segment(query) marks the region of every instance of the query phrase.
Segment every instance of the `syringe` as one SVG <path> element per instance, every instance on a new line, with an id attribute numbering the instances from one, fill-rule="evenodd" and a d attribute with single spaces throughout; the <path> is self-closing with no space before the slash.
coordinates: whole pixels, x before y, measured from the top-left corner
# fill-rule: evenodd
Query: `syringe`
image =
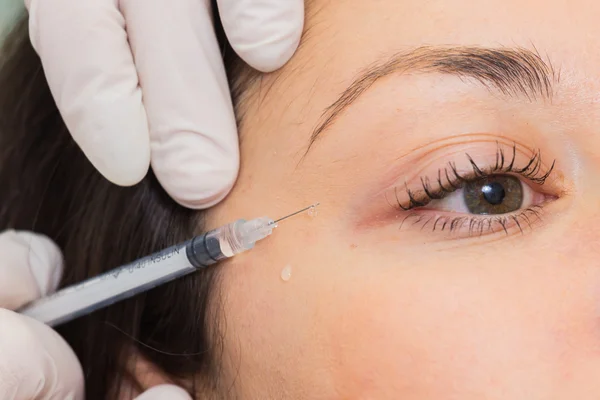
<path id="1" fill-rule="evenodd" d="M 51 326 L 55 326 L 72 320 L 175 279 L 211 265 L 245 251 L 253 248 L 256 242 L 270 235 L 279 222 L 307 210 L 315 208 L 319 203 L 314 204 L 276 220 L 264 217 L 248 221 L 241 219 L 193 238 L 183 243 L 171 247 L 61 290 L 51 295 L 33 302 L 18 311 L 22 314 L 34 318 Z"/>

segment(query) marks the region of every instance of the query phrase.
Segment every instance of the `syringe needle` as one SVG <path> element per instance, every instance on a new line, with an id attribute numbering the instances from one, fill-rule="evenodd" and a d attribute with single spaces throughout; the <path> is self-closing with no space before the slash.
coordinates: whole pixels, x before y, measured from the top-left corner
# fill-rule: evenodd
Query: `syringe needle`
<path id="1" fill-rule="evenodd" d="M 309 206 L 297 211 L 293 213 L 280 218 L 272 222 L 275 224 L 281 221 L 291 217 L 308 210 L 312 208 L 315 208 L 321 204 L 318 202 Z"/>

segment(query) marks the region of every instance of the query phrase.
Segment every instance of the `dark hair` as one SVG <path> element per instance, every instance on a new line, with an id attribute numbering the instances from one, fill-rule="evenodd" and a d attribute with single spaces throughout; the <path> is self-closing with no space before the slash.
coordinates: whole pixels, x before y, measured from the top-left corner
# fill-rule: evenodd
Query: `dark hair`
<path id="1" fill-rule="evenodd" d="M 63 251 L 65 259 L 65 272 L 60 286 L 70 285 L 189 238 L 203 227 L 202 213 L 182 208 L 167 195 L 151 172 L 136 186 L 125 188 L 112 185 L 97 172 L 72 139 L 58 111 L 45 78 L 41 63 L 29 40 L 26 17 L 23 17 L 6 41 L 0 63 L 0 230 L 10 229 L 29 230 L 44 234 L 54 240 Z M 127 362 L 136 354 L 153 363 L 176 383 L 183 385 L 192 393 L 196 391 L 207 393 L 206 398 L 219 398 L 225 396 L 219 389 L 220 349 L 218 268 L 213 268 L 182 278 L 59 327 L 58 331 L 74 349 L 83 367 L 86 383 L 86 400 L 117 398 L 124 378 L 132 378 L 126 371 Z M 217 20 L 217 27 L 225 50 L 227 46 Z M 229 63 L 236 63 L 232 52 L 228 50 Z"/>

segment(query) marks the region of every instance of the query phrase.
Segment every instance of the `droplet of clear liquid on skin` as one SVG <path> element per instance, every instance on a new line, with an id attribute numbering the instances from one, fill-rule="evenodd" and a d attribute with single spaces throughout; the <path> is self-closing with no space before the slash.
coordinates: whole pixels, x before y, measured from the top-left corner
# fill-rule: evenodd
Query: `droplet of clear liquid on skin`
<path id="1" fill-rule="evenodd" d="M 311 217 L 316 217 L 318 213 L 317 210 L 318 209 L 314 206 L 312 206 L 308 209 L 307 214 Z"/>
<path id="2" fill-rule="evenodd" d="M 286 265 L 281 272 L 281 279 L 286 282 L 290 280 L 291 279 L 292 269 L 291 265 Z"/>

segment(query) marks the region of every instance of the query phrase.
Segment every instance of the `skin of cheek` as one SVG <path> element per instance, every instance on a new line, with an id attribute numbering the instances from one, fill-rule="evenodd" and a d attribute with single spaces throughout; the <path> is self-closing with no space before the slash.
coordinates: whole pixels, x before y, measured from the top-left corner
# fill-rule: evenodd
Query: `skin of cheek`
<path id="1" fill-rule="evenodd" d="M 344 193 L 349 188 L 333 177 L 351 172 L 340 163 L 326 170 L 333 175 L 318 173 L 310 169 L 293 171 L 296 164 L 285 155 L 293 154 L 294 142 L 286 135 L 263 137 L 259 140 L 279 150 L 266 159 L 256 148 L 244 158 L 239 183 L 225 202 L 210 212 L 213 225 L 265 214 L 278 217 L 319 199 L 323 203 L 316 218 L 301 215 L 283 223 L 270 238 L 223 266 L 226 375 L 245 398 L 313 398 L 318 399 L 374 397 L 380 399 L 440 399 L 520 398 L 541 399 L 564 392 L 566 398 L 585 390 L 593 390 L 598 363 L 597 309 L 588 294 L 600 279 L 577 243 L 589 243 L 594 233 L 571 235 L 568 227 L 549 230 L 558 234 L 533 243 L 529 236 L 521 249 L 499 240 L 494 246 L 474 246 L 468 251 L 458 246 L 452 251 L 432 254 L 425 245 L 378 248 L 376 242 L 390 240 L 376 229 L 367 234 L 352 229 Z M 565 243 L 561 253 L 574 255 L 572 260 L 557 260 L 555 243 Z M 293 267 L 291 281 L 283 282 L 279 275 L 286 264 Z M 583 261 L 578 269 L 564 268 L 576 259 Z M 251 144 L 255 140 L 246 140 L 242 152 Z"/>
<path id="2" fill-rule="evenodd" d="M 238 184 L 226 201 L 210 212 L 210 224 L 215 226 L 242 217 L 283 215 L 318 199 L 323 203 L 316 218 L 300 215 L 281 224 L 272 237 L 258 244 L 255 250 L 237 257 L 223 266 L 223 282 L 225 326 L 225 369 L 227 378 L 245 398 L 353 398 L 368 396 L 377 398 L 438 399 L 451 395 L 459 399 L 500 398 L 540 398 L 563 390 L 566 395 L 589 388 L 598 366 L 597 347 L 597 310 L 579 290 L 564 293 L 565 287 L 584 288 L 600 278 L 590 279 L 589 273 L 563 268 L 573 262 L 557 262 L 556 251 L 542 245 L 576 241 L 589 242 L 590 237 L 572 238 L 565 233 L 519 249 L 505 246 L 501 239 L 488 253 L 460 248 L 442 253 L 429 253 L 426 246 L 398 246 L 398 253 L 388 246 L 382 251 L 373 244 L 390 239 L 375 229 L 366 236 L 351 228 L 345 193 L 349 187 L 339 184 L 340 180 L 307 169 L 294 171 L 295 163 L 287 157 L 297 145 L 288 135 L 263 136 L 259 139 L 279 150 L 267 158 L 255 148 L 242 159 L 243 165 Z M 290 282 L 282 282 L 279 274 L 287 264 L 294 268 Z M 349 172 L 340 163 L 326 171 Z M 242 148 L 243 156 L 252 142 L 246 139 Z M 582 258 L 579 249 L 573 255 Z"/>
<path id="3" fill-rule="evenodd" d="M 319 239 L 302 230 L 288 230 L 288 235 L 283 231 L 271 238 L 268 244 L 254 250 L 246 256 L 238 257 L 225 265 L 223 272 L 223 291 L 226 295 L 223 308 L 226 319 L 227 334 L 224 349 L 229 371 L 239 371 L 236 381 L 237 391 L 247 398 L 263 398 L 268 395 L 274 398 L 287 398 L 301 395 L 307 391 L 306 382 L 313 382 L 309 392 L 320 393 L 327 398 L 328 393 L 326 373 L 319 373 L 328 366 L 327 356 L 318 337 L 319 332 L 313 322 L 319 310 L 310 304 L 310 293 L 317 293 L 318 289 L 311 285 L 320 278 L 306 274 L 316 269 L 314 261 L 302 256 L 302 248 L 317 247 Z M 287 283 L 281 279 L 281 270 L 287 265 L 292 265 L 292 277 Z"/>
<path id="4" fill-rule="evenodd" d="M 513 246 L 510 252 L 500 242 L 486 250 L 454 251 L 422 256 L 423 249 L 405 250 L 403 259 L 360 246 L 360 236 L 327 228 L 331 221 L 298 222 L 272 238 L 268 244 L 230 262 L 224 269 L 225 314 L 227 318 L 225 352 L 230 364 L 227 370 L 239 372 L 236 383 L 240 392 L 254 398 L 267 395 L 294 398 L 305 396 L 317 399 L 374 397 L 380 399 L 429 399 L 450 398 L 473 399 L 516 398 L 543 399 L 563 391 L 568 394 L 592 389 L 590 381 L 600 368 L 597 332 L 593 327 L 598 312 L 588 294 L 600 276 L 585 266 L 575 269 L 566 268 L 549 251 L 530 252 L 531 245 Z M 292 279 L 288 282 L 281 281 L 280 272 L 288 263 L 293 266 Z M 306 230 L 306 224 L 319 224 L 318 229 Z"/>

